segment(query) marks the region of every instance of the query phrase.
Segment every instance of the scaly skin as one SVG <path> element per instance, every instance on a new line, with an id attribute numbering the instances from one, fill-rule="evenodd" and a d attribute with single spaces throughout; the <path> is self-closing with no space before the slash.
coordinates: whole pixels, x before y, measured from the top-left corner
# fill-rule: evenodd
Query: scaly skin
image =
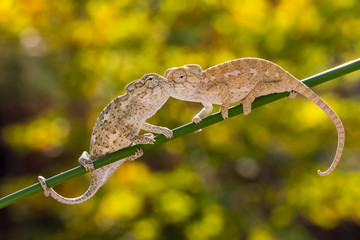
<path id="1" fill-rule="evenodd" d="M 47 188 L 44 178 L 40 176 L 38 178 L 44 190 L 45 196 L 50 196 L 62 203 L 67 204 L 79 204 L 91 198 L 97 191 L 117 169 L 123 162 L 134 160 L 142 156 L 143 152 L 140 148 L 134 155 L 94 170 L 93 160 L 131 145 L 140 144 L 154 144 L 153 134 L 149 133 L 142 135 L 138 135 L 141 129 L 159 134 L 163 134 L 168 138 L 173 137 L 172 131 L 165 127 L 151 125 L 144 121 L 155 114 L 168 99 L 173 89 L 173 85 L 165 78 L 157 74 L 153 73 L 145 75 L 138 80 L 132 82 L 126 86 L 126 94 L 116 98 L 109 103 L 101 113 L 96 122 L 93 131 L 90 143 L 90 154 L 84 152 L 78 160 L 87 170 L 92 172 L 91 182 L 87 191 L 79 197 L 75 198 L 67 198 L 60 195 L 51 188 Z"/>
<path id="2" fill-rule="evenodd" d="M 336 155 L 329 169 L 323 173 L 318 169 L 318 174 L 322 176 L 330 174 L 335 168 L 341 157 L 345 140 L 345 131 L 340 119 L 327 103 L 308 87 L 296 78 L 279 66 L 267 60 L 256 58 L 241 58 L 213 66 L 203 71 L 199 65 L 193 64 L 167 69 L 164 75 L 174 86 L 174 90 L 171 96 L 181 100 L 196 102 L 201 102 L 204 107 L 199 113 L 194 116 L 193 122 L 198 123 L 212 111 L 212 104 L 217 104 L 221 105 L 220 111 L 224 119 L 228 118 L 228 109 L 230 104 L 239 101 L 243 104 L 244 115 L 251 113 L 251 106 L 256 97 L 275 93 L 286 92 L 290 92 L 289 98 L 294 98 L 297 92 L 308 98 L 325 112 L 333 122 L 337 130 L 338 136 L 338 143 Z"/>

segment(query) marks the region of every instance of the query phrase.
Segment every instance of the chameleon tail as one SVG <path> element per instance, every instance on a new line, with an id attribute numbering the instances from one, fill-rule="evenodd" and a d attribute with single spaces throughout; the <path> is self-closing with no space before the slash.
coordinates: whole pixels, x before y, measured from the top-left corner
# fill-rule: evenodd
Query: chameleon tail
<path id="1" fill-rule="evenodd" d="M 56 200 L 61 203 L 72 205 L 79 204 L 88 200 L 95 194 L 98 190 L 118 168 L 126 161 L 132 161 L 142 156 L 144 151 L 141 149 L 137 149 L 134 155 L 128 157 L 117 161 L 110 164 L 94 170 L 90 170 L 92 174 L 90 184 L 86 192 L 82 195 L 78 197 L 74 198 L 67 198 L 62 196 L 55 191 L 51 188 L 48 188 L 46 184 L 45 178 L 41 176 L 37 177 L 44 191 L 44 195 L 47 197 L 50 196 Z M 85 158 L 86 161 L 89 158 L 91 160 L 87 153 L 88 152 L 84 152 L 80 158 L 79 163 L 81 158 Z M 84 166 L 85 168 L 84 163 L 80 163 Z"/>
<path id="2" fill-rule="evenodd" d="M 326 113 L 333 122 L 337 130 L 338 138 L 338 142 L 336 154 L 332 163 L 330 167 L 324 172 L 323 172 L 319 170 L 316 172 L 321 176 L 325 176 L 331 173 L 336 167 L 341 157 L 343 151 L 345 139 L 345 130 L 343 125 L 340 119 L 337 115 L 326 102 L 307 86 L 301 82 L 297 80 L 295 84 L 292 83 L 292 86 L 296 85 L 295 86 L 294 90 L 307 98 L 314 103 Z"/>
<path id="3" fill-rule="evenodd" d="M 96 177 L 92 177 L 91 180 L 89 187 L 86 192 L 82 195 L 78 197 L 74 198 L 68 198 L 64 197 L 59 194 L 52 188 L 48 188 L 45 181 L 45 177 L 39 176 L 38 179 L 41 185 L 44 190 L 44 194 L 46 197 L 50 196 L 59 202 L 65 204 L 72 205 L 79 204 L 88 200 L 94 195 L 101 186 L 102 185 L 98 183 L 100 183 Z"/>
<path id="4" fill-rule="evenodd" d="M 50 196 L 56 200 L 61 203 L 72 205 L 79 204 L 86 201 L 90 199 L 107 180 L 125 160 L 121 160 L 116 162 L 115 162 L 101 168 L 96 169 L 91 172 L 91 177 L 90 184 L 88 188 L 84 194 L 78 197 L 74 198 L 68 198 L 64 197 L 59 194 L 52 188 L 48 188 L 45 181 L 45 178 L 41 176 L 37 177 L 44 191 L 44 194 L 46 197 Z"/>

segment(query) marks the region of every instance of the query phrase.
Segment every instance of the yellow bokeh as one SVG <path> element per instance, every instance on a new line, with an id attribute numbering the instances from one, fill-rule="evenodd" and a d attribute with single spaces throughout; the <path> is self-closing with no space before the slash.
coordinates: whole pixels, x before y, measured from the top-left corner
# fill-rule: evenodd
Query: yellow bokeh
<path id="1" fill-rule="evenodd" d="M 122 167 L 120 168 L 116 174 L 118 181 L 114 182 L 114 184 L 119 185 L 119 184 L 124 185 L 132 186 L 136 184 L 142 184 L 142 183 L 147 181 L 149 177 L 150 173 L 148 167 L 143 163 L 136 161 L 134 162 L 128 162 L 124 163 Z"/>
<path id="2" fill-rule="evenodd" d="M 279 206 L 275 208 L 274 208 L 272 212 L 271 219 L 272 223 L 276 226 L 280 226 L 281 227 L 290 225 L 293 219 L 293 211 L 290 207 L 286 206 Z"/>
<path id="3" fill-rule="evenodd" d="M 104 217 L 112 219 L 129 219 L 133 218 L 138 215 L 141 211 L 143 207 L 143 197 L 140 195 L 130 190 L 126 189 L 118 189 L 118 191 L 107 195 L 101 203 L 99 208 L 99 212 L 98 214 Z"/>
<path id="4" fill-rule="evenodd" d="M 137 238 L 137 239 L 141 240 L 150 239 L 155 239 L 159 237 L 159 231 L 160 225 L 156 219 L 152 218 L 148 218 L 146 219 L 142 219 L 135 224 L 134 227 L 134 232 Z"/>
<path id="5" fill-rule="evenodd" d="M 262 226 L 252 229 L 249 238 L 249 240 L 274 240 L 277 238 L 274 238 L 270 232 L 268 227 L 266 226 Z"/>
<path id="6" fill-rule="evenodd" d="M 163 74 L 166 69 L 191 64 L 199 64 L 204 69 L 220 63 L 242 57 L 259 57 L 274 61 L 300 80 L 360 57 L 360 6 L 356 0 L 259 0 L 229 1 L 207 0 L 164 1 L 120 0 L 55 1 L 47 0 L 0 0 L 0 192 L 5 195 L 37 182 L 37 175 L 49 177 L 80 165 L 77 160 L 82 151 L 88 151 L 92 130 L 99 114 L 113 98 L 125 93 L 124 87 L 130 82 L 150 72 Z M 35 239 L 236 239 L 314 239 L 340 235 L 344 238 L 360 238 L 357 229 L 360 222 L 359 198 L 360 140 L 359 73 L 355 72 L 313 88 L 336 112 L 345 126 L 346 140 L 342 158 L 334 172 L 326 177 L 316 176 L 316 169 L 327 169 L 335 153 L 337 140 L 336 131 L 330 119 L 314 104 L 300 95 L 292 101 L 286 99 L 255 109 L 248 116 L 238 116 L 160 145 L 144 153 L 143 158 L 124 163 L 88 202 L 75 206 L 63 205 L 40 194 L 20 201 L 7 209 L 2 217 L 7 224 L 0 226 L 0 239 L 12 237 Z M 192 103 L 170 98 L 148 122 L 173 129 L 190 122 L 193 116 L 202 109 L 201 103 Z M 76 196 L 88 187 L 89 172 L 85 178 L 76 178 L 54 188 L 66 196 Z M 216 104 L 213 113 L 220 111 Z"/>
<path id="7" fill-rule="evenodd" d="M 159 197 L 159 201 L 158 210 L 159 212 L 166 222 L 174 223 L 186 221 L 190 216 L 193 212 L 194 207 L 194 203 L 191 197 L 189 197 L 186 193 L 178 191 L 172 190 L 174 191 L 169 191 L 164 193 Z"/>
<path id="8" fill-rule="evenodd" d="M 50 153 L 52 151 L 59 147 L 61 148 L 63 144 L 67 141 L 69 133 L 71 129 L 70 123 L 65 119 L 57 116 L 52 113 L 50 113 L 42 118 L 35 119 L 35 120 L 31 122 L 23 124 L 15 124 L 9 125 L 3 128 L 2 135 L 3 139 L 9 144 L 17 148 L 25 148 L 34 150 L 34 149 Z"/>
<path id="9" fill-rule="evenodd" d="M 224 226 L 224 221 L 222 211 L 220 207 L 215 205 L 210 205 L 205 208 L 203 213 L 201 219 L 190 224 L 186 230 L 187 238 L 190 239 L 202 240 L 218 238 L 220 237 L 220 234 Z"/>

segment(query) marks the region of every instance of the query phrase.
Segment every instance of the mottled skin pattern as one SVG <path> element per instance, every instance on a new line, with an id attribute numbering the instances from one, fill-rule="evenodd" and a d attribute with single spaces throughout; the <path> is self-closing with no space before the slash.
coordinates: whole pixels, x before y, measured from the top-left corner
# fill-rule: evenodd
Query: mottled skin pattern
<path id="1" fill-rule="evenodd" d="M 306 97 L 318 106 L 330 117 L 337 129 L 338 137 L 338 142 L 337 151 L 333 162 L 328 170 L 324 172 L 318 170 L 318 174 L 323 176 L 327 175 L 333 171 L 341 158 L 345 139 L 345 131 L 340 119 L 327 103 L 308 87 L 296 78 L 279 66 L 267 60 L 256 58 L 240 58 L 211 67 L 203 71 L 199 65 L 193 64 L 168 69 L 164 74 L 174 85 L 174 89 L 171 96 L 186 101 L 201 102 L 204 107 L 193 119 L 193 123 L 198 123 L 206 116 L 212 112 L 212 104 L 217 104 L 221 105 L 220 111 L 224 119 L 228 118 L 228 109 L 230 104 L 239 101 L 242 103 L 245 116 L 251 112 L 251 106 L 256 97 L 275 93 L 286 92 L 290 92 L 289 98 L 294 98 L 297 92 Z"/>
<path id="2" fill-rule="evenodd" d="M 62 203 L 69 204 L 78 204 L 90 199 L 123 162 L 139 158 L 144 152 L 140 149 L 134 155 L 129 157 L 94 170 L 93 160 L 131 145 L 140 144 L 154 144 L 153 134 L 149 133 L 138 136 L 140 129 L 159 134 L 164 134 L 168 139 L 173 136 L 172 131 L 165 127 L 151 125 L 144 121 L 155 114 L 168 99 L 173 89 L 172 84 L 165 78 L 157 74 L 152 73 L 145 75 L 138 80 L 132 82 L 126 86 L 126 94 L 119 96 L 110 102 L 101 113 L 96 122 L 93 131 L 90 143 L 90 155 L 85 151 L 79 159 L 79 162 L 85 167 L 87 171 L 91 171 L 92 175 L 90 185 L 88 189 L 82 196 L 75 198 L 66 198 L 58 194 L 51 188 L 47 188 L 44 177 L 39 176 L 39 180 L 44 190 L 45 196 L 50 196 Z"/>

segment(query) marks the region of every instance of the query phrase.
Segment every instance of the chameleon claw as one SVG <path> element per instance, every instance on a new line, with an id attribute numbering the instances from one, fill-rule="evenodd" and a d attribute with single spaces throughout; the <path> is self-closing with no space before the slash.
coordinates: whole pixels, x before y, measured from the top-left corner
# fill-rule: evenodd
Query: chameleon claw
<path id="1" fill-rule="evenodd" d="M 85 168 L 87 172 L 91 172 L 95 170 L 94 164 L 93 163 L 91 159 L 89 154 L 85 151 L 84 151 L 78 160 L 79 163 Z"/>
<path id="2" fill-rule="evenodd" d="M 248 103 L 248 101 L 243 101 L 241 102 L 243 106 L 243 112 L 245 116 L 251 113 L 251 103 Z"/>
<path id="3" fill-rule="evenodd" d="M 165 127 L 156 127 L 158 128 L 158 132 L 156 132 L 163 135 L 168 139 L 169 139 L 173 137 L 173 132 L 169 129 Z M 154 137 L 154 135 L 151 136 Z"/>
<path id="4" fill-rule="evenodd" d="M 154 138 L 154 135 L 151 133 L 145 133 L 143 136 L 150 138 Z"/>
<path id="5" fill-rule="evenodd" d="M 197 124 L 201 123 L 202 119 L 197 115 L 193 117 L 192 122 L 196 124 Z M 199 129 L 193 132 L 198 133 L 202 131 L 202 129 Z"/>
<path id="6" fill-rule="evenodd" d="M 201 122 L 201 118 L 199 116 L 195 116 L 194 118 L 193 116 L 192 122 L 196 123 L 194 124 L 199 124 Z"/>
<path id="7" fill-rule="evenodd" d="M 163 135 L 168 139 L 173 138 L 173 132 L 169 129 L 165 128 L 164 131 Z"/>
<path id="8" fill-rule="evenodd" d="M 225 108 L 226 107 L 221 107 L 220 111 L 222 116 L 224 120 L 227 119 L 228 119 L 228 108 L 227 107 Z"/>
<path id="9" fill-rule="evenodd" d="M 290 92 L 287 98 L 290 99 L 294 99 L 296 97 L 297 93 L 296 91 L 290 91 Z"/>
<path id="10" fill-rule="evenodd" d="M 144 152 L 143 149 L 139 148 L 138 148 L 135 153 L 134 155 L 134 159 L 135 157 L 136 159 L 141 157 L 142 156 Z"/>

